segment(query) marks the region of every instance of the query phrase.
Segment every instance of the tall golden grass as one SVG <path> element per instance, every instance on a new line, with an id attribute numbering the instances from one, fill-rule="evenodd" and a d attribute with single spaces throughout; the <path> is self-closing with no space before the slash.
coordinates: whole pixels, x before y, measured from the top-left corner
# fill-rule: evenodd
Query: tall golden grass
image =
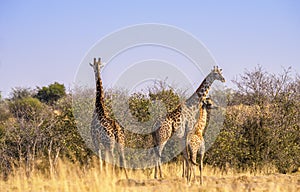
<path id="1" fill-rule="evenodd" d="M 125 173 L 117 171 L 118 173 L 112 174 L 110 166 L 107 170 L 100 171 L 99 162 L 95 160 L 88 169 L 70 162 L 60 160 L 56 166 L 55 173 L 51 175 L 38 170 L 34 172 L 28 177 L 24 169 L 22 168 L 15 169 L 6 181 L 0 179 L 0 191 L 38 192 L 49 191 L 49 192 L 56 191 L 68 192 L 85 191 L 93 192 L 104 191 L 141 191 L 145 192 L 150 191 L 234 191 L 300 191 L 300 174 L 285 175 L 273 173 L 269 169 L 267 174 L 263 172 L 257 173 L 252 173 L 248 172 L 240 173 L 230 170 L 225 173 L 215 169 L 206 166 L 204 170 L 204 186 L 199 185 L 199 177 L 188 184 L 181 176 L 181 163 L 171 163 L 163 165 L 164 179 L 158 180 L 153 179 L 153 169 L 135 170 L 128 170 L 130 179 L 125 179 Z M 195 173 L 199 175 L 199 171 Z"/>

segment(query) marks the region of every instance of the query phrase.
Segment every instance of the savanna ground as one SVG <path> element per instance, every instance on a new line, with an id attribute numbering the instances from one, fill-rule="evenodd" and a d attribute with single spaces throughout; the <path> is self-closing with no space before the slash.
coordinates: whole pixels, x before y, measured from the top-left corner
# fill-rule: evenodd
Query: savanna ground
<path id="1" fill-rule="evenodd" d="M 111 174 L 111 169 L 108 168 L 108 175 L 104 170 L 100 172 L 99 164 L 95 161 L 92 168 L 87 169 L 83 169 L 76 165 L 60 161 L 57 166 L 57 170 L 53 176 L 37 172 L 33 173 L 31 177 L 27 177 L 24 170 L 18 168 L 6 181 L 0 180 L 1 191 L 40 191 L 38 192 L 47 191 L 92 191 L 164 191 L 273 191 L 300 191 L 300 172 L 291 174 L 284 174 L 272 173 L 272 170 L 268 170 L 258 173 L 253 173 L 247 172 L 239 173 L 229 170 L 225 173 L 207 166 L 204 171 L 204 185 L 200 185 L 198 177 L 189 184 L 181 176 L 182 170 L 181 163 L 175 163 L 165 164 L 163 167 L 164 179 L 158 180 L 153 179 L 153 174 L 152 169 L 138 170 L 129 170 L 129 180 L 125 179 L 125 175 L 122 171 L 115 175 Z M 198 170 L 196 175 L 199 175 Z"/>

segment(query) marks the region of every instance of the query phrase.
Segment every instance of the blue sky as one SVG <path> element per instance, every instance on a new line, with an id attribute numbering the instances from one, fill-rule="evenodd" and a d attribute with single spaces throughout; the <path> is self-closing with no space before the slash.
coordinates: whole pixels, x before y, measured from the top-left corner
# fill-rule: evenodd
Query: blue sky
<path id="1" fill-rule="evenodd" d="M 116 30 L 132 25 L 146 23 L 158 23 L 172 25 L 180 28 L 190 33 L 205 44 L 223 70 L 225 77 L 230 81 L 226 84 L 231 87 L 230 80 L 247 69 L 252 69 L 259 64 L 265 69 L 274 73 L 282 72 L 282 68 L 292 67 L 294 73 L 300 73 L 300 3 L 296 0 L 263 0 L 237 1 L 229 0 L 225 1 L 217 0 L 203 1 L 160 1 L 156 0 L 150 1 L 41 1 L 26 0 L 28 1 L 0 0 L 0 90 L 3 96 L 7 96 L 13 87 L 27 87 L 44 86 L 57 81 L 70 87 L 74 81 L 75 76 L 80 63 L 88 50 L 100 39 Z"/>

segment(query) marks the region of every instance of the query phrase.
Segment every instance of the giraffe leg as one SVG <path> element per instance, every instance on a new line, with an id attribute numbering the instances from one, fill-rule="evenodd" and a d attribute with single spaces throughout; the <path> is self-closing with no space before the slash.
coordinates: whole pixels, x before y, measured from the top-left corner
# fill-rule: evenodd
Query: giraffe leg
<path id="1" fill-rule="evenodd" d="M 182 159 L 182 177 L 184 177 L 185 163 L 184 161 L 186 160 Z"/>
<path id="2" fill-rule="evenodd" d="M 105 155 L 105 170 L 106 174 L 110 174 L 114 175 L 115 173 L 114 169 L 115 167 L 115 161 L 113 153 L 114 149 L 113 144 L 112 146 L 111 144 L 106 146 Z M 108 165 L 110 164 L 111 166 Z M 110 171 L 112 172 L 109 172 Z"/>
<path id="3" fill-rule="evenodd" d="M 157 163 L 157 159 L 156 161 L 154 175 L 154 179 L 157 179 L 157 170 L 158 166 Z"/>
<path id="4" fill-rule="evenodd" d="M 154 179 L 158 179 L 157 175 L 158 171 L 158 167 L 159 157 L 158 149 L 156 148 L 154 148 L 156 158 L 155 163 L 155 164 Z"/>
<path id="5" fill-rule="evenodd" d="M 161 162 L 161 157 L 159 154 L 156 161 L 155 172 L 154 177 L 155 179 L 162 178 Z M 158 176 L 159 173 L 159 178 Z"/>
<path id="6" fill-rule="evenodd" d="M 189 159 L 188 162 L 188 167 L 187 178 L 187 182 L 190 183 L 191 181 L 192 174 L 193 170 L 193 165 L 190 161 Z"/>
<path id="7" fill-rule="evenodd" d="M 200 184 L 203 185 L 203 154 L 201 154 L 200 157 L 200 163 L 199 167 L 200 175 Z"/>
<path id="8" fill-rule="evenodd" d="M 162 178 L 161 162 L 161 157 L 163 149 L 166 143 L 166 141 L 164 142 L 160 145 L 155 148 L 156 156 L 157 156 L 155 170 L 154 178 L 157 179 L 158 179 L 158 176 L 157 175 L 159 171 L 159 177 Z"/>
<path id="9" fill-rule="evenodd" d="M 200 184 L 203 185 L 203 162 L 205 151 L 205 144 L 204 139 L 201 144 L 200 153 L 200 163 L 199 167 L 200 175 Z"/>
<path id="10" fill-rule="evenodd" d="M 196 170 L 195 171 L 196 168 L 194 167 L 196 166 L 192 164 L 193 169 L 194 181 L 196 181 Z"/>
<path id="11" fill-rule="evenodd" d="M 101 152 L 100 147 L 99 148 L 98 153 L 99 161 L 100 173 L 102 173 L 103 169 L 103 164 Z"/>
<path id="12" fill-rule="evenodd" d="M 115 173 L 115 168 L 116 164 L 115 163 L 115 159 L 113 153 L 114 151 L 112 147 L 109 152 L 110 157 L 109 155 L 110 161 L 109 161 L 112 165 L 111 169 L 112 167 L 112 175 L 115 175 L 116 171 Z"/>
<path id="13" fill-rule="evenodd" d="M 124 149 L 121 149 L 120 161 L 120 165 L 123 170 L 124 168 L 125 175 L 127 180 L 129 178 L 128 175 L 126 167 L 126 162 L 124 153 Z"/>
<path id="14" fill-rule="evenodd" d="M 196 161 L 197 156 L 198 148 L 199 147 L 195 146 L 195 143 L 190 143 L 188 152 L 190 152 L 189 156 L 188 157 L 189 166 L 189 170 L 187 178 L 188 183 L 189 182 L 191 181 L 192 173 L 194 177 L 194 180 L 196 180 L 196 175 L 195 166 L 199 164 Z"/>
<path id="15" fill-rule="evenodd" d="M 189 155 L 189 150 L 188 152 L 189 146 L 187 140 L 187 139 L 183 141 L 183 147 L 184 145 L 183 154 L 185 154 L 186 158 L 185 159 L 186 165 L 185 169 L 186 167 L 185 175 L 186 173 L 187 182 L 191 181 L 190 180 L 190 168 L 189 157 L 188 159 Z"/>
<path id="16" fill-rule="evenodd" d="M 159 143 L 158 139 L 157 134 L 156 132 L 153 132 L 152 135 L 154 142 L 154 149 L 153 147 L 155 157 L 155 161 L 154 174 L 154 179 L 158 179 L 158 175 L 157 177 L 158 172 L 159 160 L 160 156 L 159 149 Z"/>
<path id="17" fill-rule="evenodd" d="M 187 155 L 186 167 L 187 173 L 187 182 L 189 183 L 191 179 L 191 173 L 192 165 L 191 160 L 190 160 L 193 154 L 193 152 L 191 146 L 189 145 L 190 143 L 190 132 L 191 132 L 189 128 L 190 127 L 194 127 L 188 124 L 185 125 L 184 139 L 182 140 L 185 152 Z"/>
<path id="18" fill-rule="evenodd" d="M 183 158 L 183 168 L 182 175 L 183 179 L 185 177 L 187 177 L 187 173 L 188 173 L 187 169 L 186 165 L 187 166 L 188 157 L 187 150 L 183 150 L 182 152 Z"/>
<path id="19" fill-rule="evenodd" d="M 106 148 L 105 153 L 105 158 L 104 156 L 105 160 L 104 158 L 105 162 L 104 166 L 105 168 L 105 173 L 106 175 L 109 174 L 108 171 L 108 162 L 110 161 L 109 158 L 109 152 Z"/>
<path id="20" fill-rule="evenodd" d="M 189 163 L 189 168 L 188 166 L 187 177 L 186 175 L 187 179 L 187 181 L 189 184 L 191 180 L 192 172 L 193 164 L 190 162 Z M 187 160 L 189 161 L 191 160 Z"/>
<path id="21" fill-rule="evenodd" d="M 196 161 L 197 158 L 198 146 L 194 144 L 194 145 L 191 146 L 190 153 L 191 151 L 190 160 L 190 166 L 191 164 L 190 170 L 192 173 L 190 173 L 190 180 L 191 178 L 191 174 L 193 173 L 194 179 L 195 181 L 196 179 L 196 175 L 195 166 L 198 165 Z"/>
<path id="22" fill-rule="evenodd" d="M 160 156 L 158 168 L 159 168 L 159 174 L 160 178 L 162 178 L 162 174 L 161 165 L 161 158 Z"/>
<path id="23" fill-rule="evenodd" d="M 158 161 L 159 155 L 157 147 L 154 147 L 155 160 L 154 175 L 154 179 L 157 179 L 157 173 L 158 165 Z"/>
<path id="24" fill-rule="evenodd" d="M 186 176 L 185 171 L 185 165 L 186 167 L 185 163 L 186 159 L 184 158 L 183 157 L 182 166 L 182 177 L 184 178 Z"/>

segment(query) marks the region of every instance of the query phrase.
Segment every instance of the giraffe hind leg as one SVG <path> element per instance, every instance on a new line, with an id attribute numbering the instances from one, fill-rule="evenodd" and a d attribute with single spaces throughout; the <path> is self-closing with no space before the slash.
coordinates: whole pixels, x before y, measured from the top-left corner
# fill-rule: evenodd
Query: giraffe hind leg
<path id="1" fill-rule="evenodd" d="M 182 166 L 182 178 L 186 177 L 186 159 L 187 158 L 183 157 Z"/>
<path id="2" fill-rule="evenodd" d="M 99 163 L 100 173 L 102 173 L 103 169 L 103 164 L 101 152 L 100 147 L 99 147 L 98 151 Z"/>
<path id="3" fill-rule="evenodd" d="M 161 165 L 161 157 L 158 151 L 156 154 L 156 160 L 155 167 L 154 178 L 157 179 L 158 179 L 158 171 L 161 179 L 161 176 L 162 178 L 160 163 Z"/>
<path id="4" fill-rule="evenodd" d="M 130 178 L 128 176 L 127 170 L 126 167 L 127 169 L 126 161 L 124 153 L 124 149 L 121 149 L 120 154 L 121 152 L 120 157 L 120 168 L 124 170 L 126 178 L 126 179 Z"/>
<path id="5" fill-rule="evenodd" d="M 189 158 L 191 155 L 192 154 L 190 146 L 187 141 L 188 140 L 183 140 L 182 143 L 183 141 L 183 146 L 185 146 L 183 150 L 183 154 L 185 158 L 185 175 L 188 183 L 190 182 L 191 174 L 191 164 Z"/>
<path id="6" fill-rule="evenodd" d="M 112 146 L 109 146 L 105 151 L 105 168 L 106 174 L 109 174 L 109 169 L 111 170 L 111 174 L 114 175 L 115 173 L 115 164 L 114 149 Z M 110 164 L 111 166 L 108 165 Z"/>
<path id="7" fill-rule="evenodd" d="M 155 153 L 157 158 L 156 159 L 155 171 L 154 178 L 157 179 L 158 179 L 158 176 L 157 175 L 159 171 L 159 177 L 162 178 L 161 162 L 162 154 L 163 149 L 166 143 L 165 141 L 164 143 L 163 143 L 160 145 L 155 147 L 154 150 L 155 148 Z"/>
<path id="8" fill-rule="evenodd" d="M 183 178 L 187 178 L 188 177 L 187 173 L 188 175 L 187 165 L 187 161 L 189 161 L 189 154 L 187 154 L 188 150 L 183 150 L 182 152 L 183 158 L 183 162 L 182 166 L 183 164 L 182 168 L 183 166 L 182 175 Z"/>

